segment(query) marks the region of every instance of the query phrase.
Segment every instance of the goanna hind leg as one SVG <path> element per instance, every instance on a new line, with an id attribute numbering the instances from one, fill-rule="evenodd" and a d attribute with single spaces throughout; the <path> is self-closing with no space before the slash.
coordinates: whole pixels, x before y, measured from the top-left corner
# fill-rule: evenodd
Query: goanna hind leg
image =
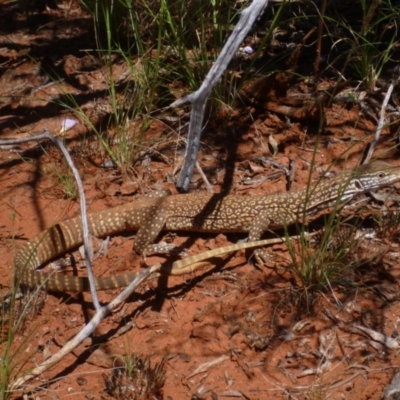
<path id="1" fill-rule="evenodd" d="M 260 216 L 259 218 L 255 218 L 252 226 L 249 231 L 249 239 L 248 237 L 249 242 L 260 240 L 263 234 L 267 231 L 270 224 L 271 224 L 271 220 L 266 216 Z M 265 265 L 271 265 L 275 266 L 277 264 L 273 260 L 274 256 L 271 252 L 264 249 L 256 249 L 253 253 L 256 263 L 256 265 L 260 268 Z"/>

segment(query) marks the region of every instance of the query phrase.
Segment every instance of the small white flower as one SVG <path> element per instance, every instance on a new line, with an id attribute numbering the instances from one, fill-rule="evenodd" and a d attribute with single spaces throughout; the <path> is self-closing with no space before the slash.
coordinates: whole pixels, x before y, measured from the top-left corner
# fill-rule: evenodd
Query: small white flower
<path id="1" fill-rule="evenodd" d="M 67 118 L 63 120 L 61 126 L 62 124 L 62 127 L 60 131 L 60 134 L 64 134 L 69 130 L 73 128 L 77 123 L 77 121 L 72 119 Z"/>

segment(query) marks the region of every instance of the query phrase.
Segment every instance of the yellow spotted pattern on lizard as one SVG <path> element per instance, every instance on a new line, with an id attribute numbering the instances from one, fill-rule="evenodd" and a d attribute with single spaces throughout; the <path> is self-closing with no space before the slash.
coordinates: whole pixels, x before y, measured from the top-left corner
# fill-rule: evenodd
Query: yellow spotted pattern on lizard
<path id="1" fill-rule="evenodd" d="M 120 206 L 88 215 L 90 235 L 101 237 L 125 231 L 138 230 L 135 240 L 135 250 L 140 254 L 145 255 L 164 248 L 153 244 L 161 230 L 200 232 L 248 232 L 250 241 L 259 240 L 265 231 L 284 227 L 297 222 L 302 223 L 320 212 L 342 204 L 363 193 L 400 181 L 400 169 L 380 161 L 376 161 L 339 174 L 335 178 L 319 180 L 316 184 L 297 192 L 262 196 L 216 195 L 201 193 L 182 194 L 160 197 L 142 198 Z M 81 218 L 77 217 L 57 224 L 38 235 L 20 248 L 15 259 L 15 284 L 30 288 L 40 285 L 50 291 L 89 291 L 88 278 L 41 272 L 36 269 L 58 256 L 82 244 Z M 127 286 L 138 274 L 132 274 L 96 278 L 96 286 L 98 290 Z"/>

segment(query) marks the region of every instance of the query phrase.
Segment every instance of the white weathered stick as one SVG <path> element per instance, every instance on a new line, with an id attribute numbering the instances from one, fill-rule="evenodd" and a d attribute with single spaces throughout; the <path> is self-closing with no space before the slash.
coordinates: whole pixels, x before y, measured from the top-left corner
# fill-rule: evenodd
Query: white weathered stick
<path id="1" fill-rule="evenodd" d="M 240 19 L 227 41 L 213 66 L 211 68 L 201 86 L 197 91 L 172 103 L 169 107 L 180 107 L 189 103 L 193 105 L 192 109 L 187 142 L 183 166 L 177 182 L 177 188 L 184 191 L 187 191 L 193 173 L 197 158 L 206 102 L 209 95 L 219 80 L 250 29 L 257 18 L 268 4 L 268 0 L 254 0 L 252 4 L 242 11 Z"/>
<path id="2" fill-rule="evenodd" d="M 88 337 L 91 335 L 101 322 L 111 311 L 117 307 L 131 295 L 137 286 L 150 276 L 152 273 L 157 272 L 160 268 L 160 264 L 149 267 L 138 275 L 138 277 L 113 300 L 107 305 L 96 310 L 96 314 L 86 326 L 73 338 L 69 341 L 55 354 L 34 369 L 28 374 L 21 377 L 15 381 L 10 385 L 9 390 L 15 390 L 21 387 L 26 382 L 42 373 L 57 363 L 68 354 L 72 351 Z"/>
<path id="3" fill-rule="evenodd" d="M 395 85 L 396 81 L 395 79 L 395 81 L 391 83 L 388 89 L 381 108 L 380 112 L 380 116 L 377 128 L 375 134 L 374 139 L 371 144 L 368 151 L 367 155 L 363 163 L 363 164 L 367 164 L 371 158 L 380 137 L 381 132 L 386 121 L 386 110 L 387 106 Z"/>
<path id="4" fill-rule="evenodd" d="M 80 199 L 81 216 L 84 248 L 85 262 L 88 272 L 88 278 L 89 280 L 92 299 L 94 306 L 97 311 L 101 309 L 95 286 L 95 281 L 90 258 L 90 241 L 89 234 L 85 196 L 81 179 L 72 159 L 64 145 L 63 142 L 46 130 L 45 133 L 38 135 L 22 139 L 0 141 L 0 145 L 18 144 L 33 141 L 38 141 L 48 139 L 52 141 L 61 151 L 66 159 L 68 164 L 72 171 L 78 188 Z"/>

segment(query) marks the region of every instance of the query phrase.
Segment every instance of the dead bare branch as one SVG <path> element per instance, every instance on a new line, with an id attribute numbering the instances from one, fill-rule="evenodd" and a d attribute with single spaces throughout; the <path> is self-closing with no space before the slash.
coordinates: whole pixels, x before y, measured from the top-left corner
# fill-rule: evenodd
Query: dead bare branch
<path id="1" fill-rule="evenodd" d="M 78 188 L 80 200 L 82 226 L 83 238 L 85 261 L 88 272 L 88 277 L 90 285 L 91 294 L 94 306 L 97 311 L 101 310 L 95 286 L 95 281 L 90 258 L 90 241 L 85 196 L 81 179 L 72 159 L 62 141 L 50 133 L 49 131 L 45 130 L 44 134 L 33 136 L 28 138 L 11 140 L 0 141 L 0 145 L 5 145 L 18 144 L 33 141 L 38 141 L 46 139 L 50 140 L 53 144 L 57 146 L 63 154 L 74 176 Z"/>
<path id="2" fill-rule="evenodd" d="M 187 144 L 185 152 L 184 163 L 177 182 L 177 188 L 181 191 L 187 191 L 196 163 L 199 147 L 206 102 L 209 95 L 219 80 L 250 29 L 257 18 L 268 4 L 268 0 L 254 0 L 250 6 L 242 11 L 240 19 L 226 43 L 216 61 L 210 70 L 199 89 L 195 92 L 172 103 L 170 107 L 176 108 L 190 103 L 193 105 L 191 114 Z"/>

